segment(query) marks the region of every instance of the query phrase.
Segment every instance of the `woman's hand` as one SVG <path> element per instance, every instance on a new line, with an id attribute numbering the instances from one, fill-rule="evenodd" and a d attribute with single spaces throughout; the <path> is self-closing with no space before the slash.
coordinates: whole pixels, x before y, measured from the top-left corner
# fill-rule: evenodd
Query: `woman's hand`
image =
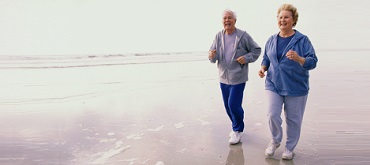
<path id="1" fill-rule="evenodd" d="M 286 57 L 289 59 L 297 62 L 301 64 L 299 65 L 303 65 L 305 62 L 305 58 L 302 57 L 298 55 L 296 51 L 290 50 L 286 53 Z"/>
<path id="2" fill-rule="evenodd" d="M 258 76 L 259 74 L 260 78 L 262 78 L 266 75 L 264 74 L 267 69 L 267 67 L 266 66 L 262 66 L 260 70 L 258 72 Z"/>

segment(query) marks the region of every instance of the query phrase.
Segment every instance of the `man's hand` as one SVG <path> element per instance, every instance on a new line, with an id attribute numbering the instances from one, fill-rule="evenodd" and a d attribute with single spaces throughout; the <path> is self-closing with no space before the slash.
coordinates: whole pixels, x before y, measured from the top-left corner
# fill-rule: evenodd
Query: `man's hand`
<path id="1" fill-rule="evenodd" d="M 208 58 L 210 59 L 214 59 L 216 56 L 216 50 L 211 50 L 210 49 Z"/>

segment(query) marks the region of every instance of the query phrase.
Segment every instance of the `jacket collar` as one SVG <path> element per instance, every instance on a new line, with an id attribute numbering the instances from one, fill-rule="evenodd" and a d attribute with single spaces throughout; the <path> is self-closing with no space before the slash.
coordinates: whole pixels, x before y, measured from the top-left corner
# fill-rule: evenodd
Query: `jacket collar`
<path id="1" fill-rule="evenodd" d="M 305 36 L 297 30 L 294 29 L 295 33 L 293 37 L 287 47 L 291 45 L 296 43 L 298 41 L 303 37 Z M 273 35 L 275 41 L 277 40 L 278 36 L 279 33 L 277 33 Z"/>
<path id="2" fill-rule="evenodd" d="M 239 38 L 240 39 L 244 34 L 246 32 L 240 29 L 236 28 L 235 31 L 237 38 Z M 225 32 L 224 28 L 222 31 L 222 34 L 226 33 Z"/>

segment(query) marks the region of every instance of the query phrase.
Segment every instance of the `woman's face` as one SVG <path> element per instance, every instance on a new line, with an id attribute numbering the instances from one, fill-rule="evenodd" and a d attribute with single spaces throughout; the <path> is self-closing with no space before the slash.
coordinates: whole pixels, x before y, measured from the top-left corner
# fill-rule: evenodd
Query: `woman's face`
<path id="1" fill-rule="evenodd" d="M 292 13 L 293 12 L 284 10 L 282 11 L 278 14 L 278 26 L 281 31 L 288 30 L 292 29 L 293 27 L 294 21 L 292 15 Z"/>

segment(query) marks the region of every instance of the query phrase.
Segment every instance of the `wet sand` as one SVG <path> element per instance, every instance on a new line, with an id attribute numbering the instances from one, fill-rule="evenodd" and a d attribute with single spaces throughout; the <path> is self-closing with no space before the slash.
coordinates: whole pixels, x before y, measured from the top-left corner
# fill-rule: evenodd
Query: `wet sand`
<path id="1" fill-rule="evenodd" d="M 256 73 L 259 68 L 260 60 L 250 66 L 250 79 L 247 83 L 244 101 L 246 128 L 240 144 L 231 146 L 228 143 L 228 135 L 231 130 L 230 122 L 224 111 L 217 76 L 217 66 L 202 59 L 207 55 L 199 53 L 190 57 L 199 60 L 170 60 L 165 62 L 124 64 L 119 62 L 114 65 L 94 65 L 82 67 L 11 68 L 0 69 L 2 76 L 0 86 L 0 165 L 11 165 L 31 164 L 46 165 L 82 165 L 93 164 L 128 165 L 141 164 L 156 165 L 193 164 L 210 165 L 221 164 L 228 165 L 235 164 L 262 165 L 295 165 L 310 164 L 314 165 L 349 164 L 369 164 L 370 138 L 368 114 L 369 107 L 367 94 L 370 90 L 370 68 L 365 59 L 370 51 L 361 51 L 351 52 L 353 59 L 348 60 L 346 52 L 318 51 L 319 55 L 318 68 L 311 72 L 311 89 L 305 115 L 301 139 L 295 151 L 295 158 L 291 161 L 281 160 L 282 147 L 277 150 L 274 158 L 266 159 L 263 153 L 270 139 L 266 116 L 266 104 L 264 86 L 264 79 L 260 79 Z M 133 60 L 149 59 L 144 56 Z"/>

